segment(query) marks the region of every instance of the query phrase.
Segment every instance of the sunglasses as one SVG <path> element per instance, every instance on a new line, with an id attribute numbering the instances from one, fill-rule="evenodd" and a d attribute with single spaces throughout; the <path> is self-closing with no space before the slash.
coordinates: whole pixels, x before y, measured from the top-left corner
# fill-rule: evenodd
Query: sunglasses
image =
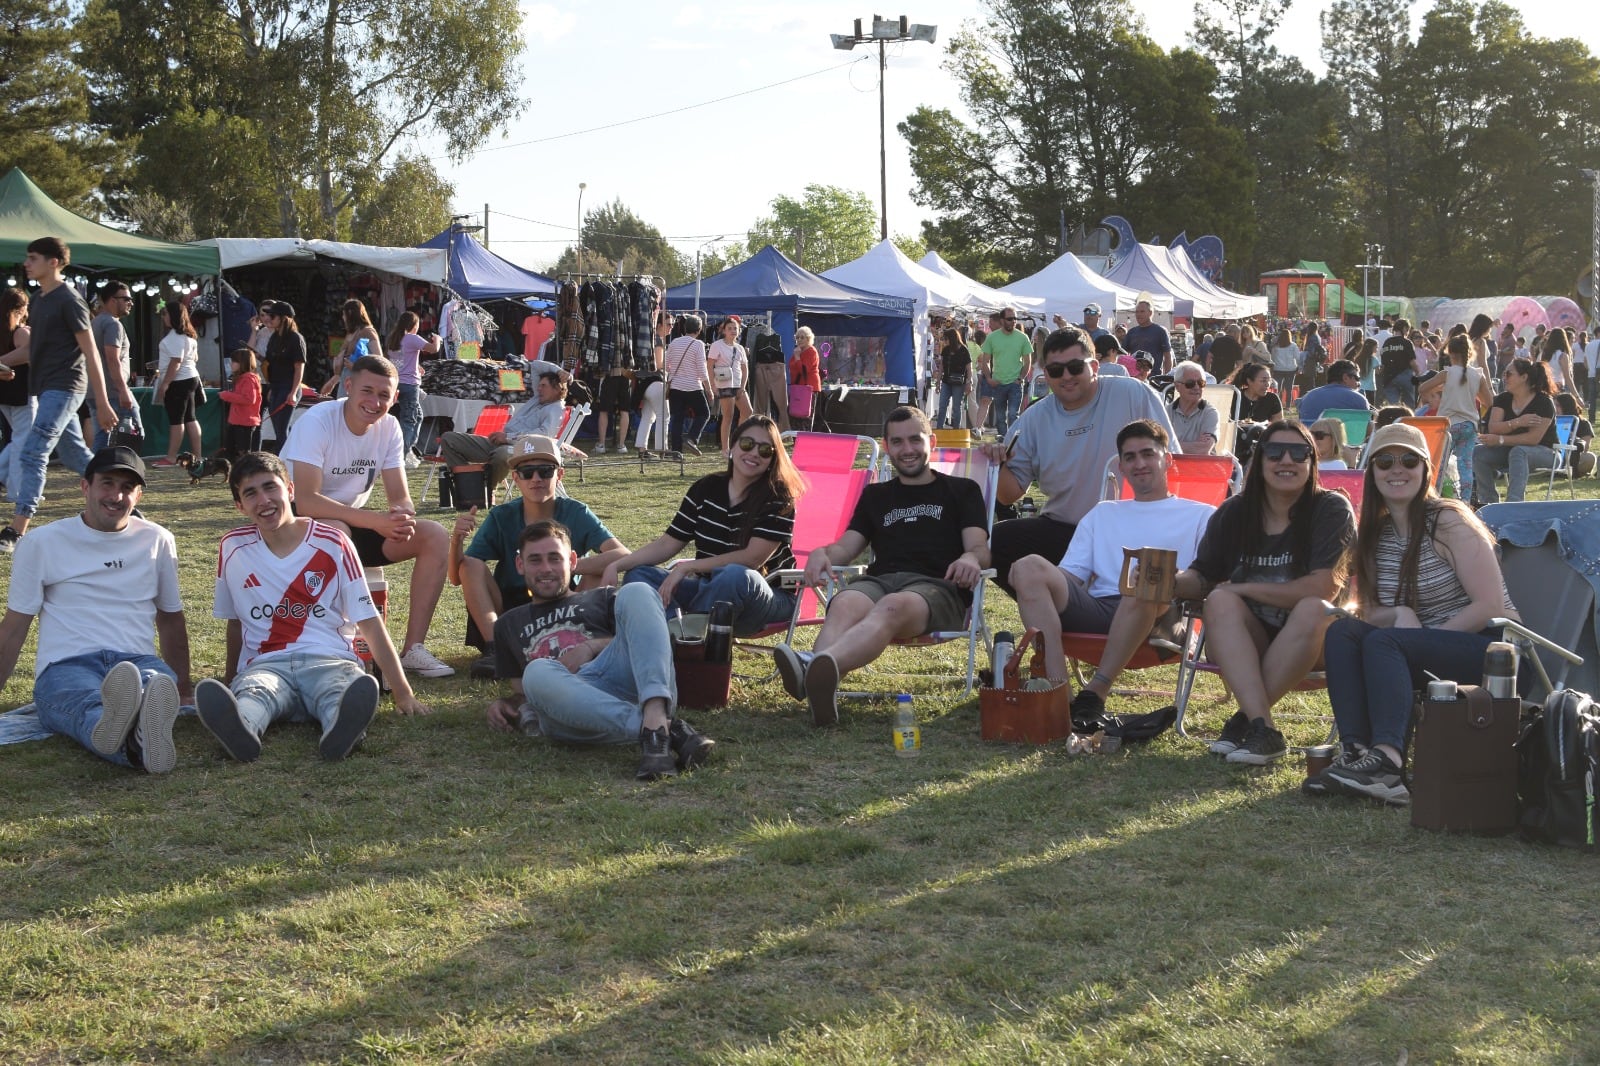
<path id="1" fill-rule="evenodd" d="M 758 441 L 748 437 L 741 437 L 737 442 L 739 449 L 744 452 L 755 450 L 760 458 L 769 459 L 775 455 L 776 449 L 772 444 Z"/>
<path id="2" fill-rule="evenodd" d="M 1074 358 L 1062 363 L 1047 363 L 1044 368 L 1048 376 L 1053 379 L 1059 379 L 1064 373 L 1076 376 L 1085 370 L 1086 362 L 1083 358 Z"/>
<path id="3" fill-rule="evenodd" d="M 1004 322 L 1014 323 L 1016 320 L 1016 318 L 1011 316 L 1002 316 L 1001 321 Z"/>
<path id="4" fill-rule="evenodd" d="M 1326 431 L 1321 431 L 1313 430 L 1312 435 L 1315 439 L 1320 440 L 1329 439 L 1331 435 Z"/>
<path id="5" fill-rule="evenodd" d="M 555 475 L 558 468 L 555 464 L 541 464 L 520 466 L 515 469 L 516 476 L 524 480 L 530 480 L 536 476 L 546 480 L 552 479 Z"/>
<path id="6" fill-rule="evenodd" d="M 1421 457 L 1414 454 L 1408 453 L 1397 455 L 1390 453 L 1383 453 L 1373 457 L 1370 464 L 1378 470 L 1386 471 L 1392 469 L 1396 462 L 1401 463 L 1406 470 L 1413 470 L 1419 467 L 1423 461 Z"/>
<path id="7" fill-rule="evenodd" d="M 1296 463 L 1306 462 L 1310 459 L 1312 452 L 1312 447 L 1303 443 L 1273 441 L 1262 445 L 1262 454 L 1269 461 L 1281 461 L 1286 457 Z"/>
<path id="8" fill-rule="evenodd" d="M 1176 383 L 1182 387 L 1192 389 L 1202 389 L 1204 385 L 1204 380 L 1186 380 Z"/>

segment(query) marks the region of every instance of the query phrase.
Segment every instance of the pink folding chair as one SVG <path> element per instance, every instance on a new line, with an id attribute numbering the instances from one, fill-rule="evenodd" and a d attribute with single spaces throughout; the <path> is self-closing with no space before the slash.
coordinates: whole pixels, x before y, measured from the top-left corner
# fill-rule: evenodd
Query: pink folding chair
<path id="1" fill-rule="evenodd" d="M 879 461 L 879 445 L 877 440 L 867 436 L 821 433 L 806 431 L 792 431 L 782 436 L 788 444 L 794 465 L 804 473 L 845 472 L 855 468 L 862 446 L 867 447 L 866 470 L 875 471 Z"/>
<path id="2" fill-rule="evenodd" d="M 1355 514 L 1359 517 L 1364 490 L 1365 470 L 1323 470 L 1318 472 L 1319 483 L 1325 488 L 1343 493 L 1350 501 Z"/>

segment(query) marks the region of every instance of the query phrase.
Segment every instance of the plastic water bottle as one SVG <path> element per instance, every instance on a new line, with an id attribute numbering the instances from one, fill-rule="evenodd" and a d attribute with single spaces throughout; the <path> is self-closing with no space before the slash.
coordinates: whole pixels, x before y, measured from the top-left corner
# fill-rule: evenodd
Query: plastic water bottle
<path id="1" fill-rule="evenodd" d="M 921 748 L 920 731 L 915 718 L 912 696 L 907 693 L 901 693 L 897 696 L 893 735 L 893 746 L 898 757 L 909 758 L 920 756 Z"/>

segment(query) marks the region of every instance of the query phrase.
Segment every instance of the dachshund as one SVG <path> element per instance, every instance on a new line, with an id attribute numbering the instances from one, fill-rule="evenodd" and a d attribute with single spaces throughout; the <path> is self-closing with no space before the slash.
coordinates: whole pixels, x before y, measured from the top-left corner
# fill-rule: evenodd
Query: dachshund
<path id="1" fill-rule="evenodd" d="M 231 468 L 229 461 L 221 454 L 203 459 L 196 459 L 193 453 L 181 452 L 176 459 L 177 465 L 187 470 L 189 474 L 191 486 L 198 484 L 203 477 L 218 476 L 224 480 L 228 478 Z"/>

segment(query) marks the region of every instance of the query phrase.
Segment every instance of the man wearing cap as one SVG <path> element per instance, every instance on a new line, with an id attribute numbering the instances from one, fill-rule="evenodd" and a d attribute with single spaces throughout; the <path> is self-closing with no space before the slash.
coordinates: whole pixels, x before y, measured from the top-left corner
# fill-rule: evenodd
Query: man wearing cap
<path id="1" fill-rule="evenodd" d="M 120 320 L 132 310 L 133 298 L 128 284 L 120 282 L 110 282 L 104 288 L 100 297 L 100 310 L 93 320 L 91 326 L 96 347 L 100 350 L 107 394 L 112 398 L 120 424 L 125 419 L 129 421 L 131 432 L 142 438 L 144 434 L 139 408 L 129 388 L 132 371 L 129 340 Z M 105 448 L 112 443 L 112 433 L 98 428 L 94 436 L 94 449 Z M 127 400 L 126 404 L 118 398 L 124 396 Z"/>
<path id="2" fill-rule="evenodd" d="M 1136 326 L 1127 329 L 1122 339 L 1123 347 L 1130 352 L 1146 351 L 1152 356 L 1157 374 L 1166 373 L 1173 351 L 1169 334 L 1165 327 L 1153 321 L 1152 306 L 1149 300 L 1139 300 L 1135 307 Z"/>
<path id="3" fill-rule="evenodd" d="M 86 465 L 80 486 L 86 506 L 77 518 L 53 522 L 20 541 L 13 560 L 6 613 L 0 624 L 0 686 L 10 679 L 33 619 L 39 617 L 34 694 L 36 711 L 42 726 L 73 739 L 109 762 L 153 773 L 169 773 L 177 764 L 172 729 L 181 701 L 192 695 L 188 638 L 178 584 L 175 543 L 171 532 L 134 514 L 145 484 L 144 464 L 131 448 L 118 447 L 99 450 Z"/>
<path id="4" fill-rule="evenodd" d="M 107 432 L 115 428 L 118 418 L 108 399 L 100 355 L 95 349 L 88 307 L 63 274 L 70 261 L 70 250 L 59 238 L 43 237 L 28 243 L 24 264 L 27 276 L 41 288 L 29 307 L 30 342 L 26 360 L 29 366 L 29 389 L 36 405 L 33 423 L 20 442 L 19 484 L 11 487 L 16 511 L 10 524 L 0 531 L 0 553 L 11 553 L 26 530 L 42 499 L 50 455 L 59 445 L 62 462 L 68 469 L 82 473 L 91 458 L 75 413 L 87 394 L 95 401 L 96 423 Z M 20 352 L 6 355 L 8 366 L 22 362 Z M 130 394 L 117 397 L 125 406 L 133 404 Z"/>
<path id="5" fill-rule="evenodd" d="M 1100 377 L 1114 376 L 1119 377 L 1131 377 L 1132 375 L 1123 361 L 1127 354 L 1114 335 L 1102 329 L 1099 336 L 1094 339 L 1094 348 L 1098 363 L 1098 373 Z"/>
<path id="6" fill-rule="evenodd" d="M 1100 326 L 1101 314 L 1101 308 L 1099 304 L 1090 302 L 1083 310 L 1084 320 L 1081 328 L 1083 332 L 1087 333 L 1092 341 L 1096 341 L 1105 336 L 1111 336 L 1110 332 Z"/>
<path id="7" fill-rule="evenodd" d="M 440 452 L 445 463 L 452 469 L 464 466 L 488 466 L 488 485 L 497 485 L 507 477 L 514 442 L 521 437 L 534 434 L 557 439 L 565 413 L 566 383 L 571 377 L 556 364 L 542 361 L 528 363 L 529 375 L 534 384 L 533 395 L 513 415 L 502 430 L 486 437 L 464 432 L 448 432 L 440 436 Z"/>
<path id="8" fill-rule="evenodd" d="M 431 678 L 451 676 L 455 670 L 432 655 L 424 644 L 444 584 L 448 560 L 448 535 L 440 523 L 417 519 L 403 464 L 402 430 L 389 411 L 398 395 L 398 369 L 385 357 L 368 355 L 354 362 L 344 398 L 316 404 L 296 424 L 281 454 L 291 473 L 296 514 L 344 526 L 364 567 L 372 568 L 414 560 L 401 664 L 406 670 Z M 388 510 L 372 511 L 364 507 L 381 476 Z"/>
<path id="9" fill-rule="evenodd" d="M 463 595 L 469 616 L 468 644 L 478 647 L 491 657 L 488 669 L 492 678 L 492 633 L 499 615 L 529 600 L 528 584 L 516 563 L 519 537 L 524 529 L 535 522 L 555 520 L 569 531 L 572 549 L 578 558 L 573 570 L 580 589 L 594 586 L 611 562 L 629 553 L 626 547 L 583 502 L 558 494 L 565 465 L 557 441 L 546 435 L 533 435 L 520 438 L 512 447 L 511 473 L 520 496 L 490 509 L 474 535 L 478 507 L 458 514 L 454 528 L 453 545 L 471 535 L 460 569 Z"/>

